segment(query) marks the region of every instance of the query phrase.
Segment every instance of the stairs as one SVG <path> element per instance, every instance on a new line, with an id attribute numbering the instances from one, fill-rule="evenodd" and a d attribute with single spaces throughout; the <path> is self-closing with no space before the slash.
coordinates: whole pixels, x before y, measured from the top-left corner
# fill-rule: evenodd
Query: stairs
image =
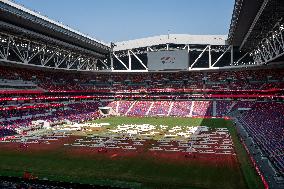
<path id="1" fill-rule="evenodd" d="M 192 101 L 190 110 L 189 117 L 192 117 L 193 110 L 194 106 L 194 102 L 196 101 Z"/>
<path id="2" fill-rule="evenodd" d="M 121 101 L 117 101 L 116 108 L 116 112 L 119 113 L 118 111 L 119 109 L 119 102 Z"/>
<path id="3" fill-rule="evenodd" d="M 128 114 L 134 106 L 135 105 L 137 101 L 134 101 L 134 103 L 132 103 L 130 107 L 125 114 L 125 115 L 129 115 Z"/>
<path id="4" fill-rule="evenodd" d="M 151 102 L 151 104 L 145 115 L 147 116 L 147 114 L 148 116 L 154 104 L 154 102 Z"/>
<path id="5" fill-rule="evenodd" d="M 230 113 L 233 108 L 236 104 L 236 102 L 231 103 L 233 104 L 228 108 L 228 110 L 226 114 Z"/>
<path id="6" fill-rule="evenodd" d="M 213 114 L 211 114 L 215 117 L 217 114 L 217 108 L 216 105 L 217 107 L 217 102 L 215 101 L 213 101 Z"/>
<path id="7" fill-rule="evenodd" d="M 172 110 L 174 103 L 175 102 L 171 102 L 167 115 L 168 116 L 169 116 Z"/>

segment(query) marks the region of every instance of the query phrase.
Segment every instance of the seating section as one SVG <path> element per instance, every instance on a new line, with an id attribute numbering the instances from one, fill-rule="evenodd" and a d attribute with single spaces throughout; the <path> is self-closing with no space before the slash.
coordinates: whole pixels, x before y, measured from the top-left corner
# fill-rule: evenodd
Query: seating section
<path id="1" fill-rule="evenodd" d="M 0 66 L 0 90 L 3 88 L 32 88 L 30 89 L 40 88 L 49 91 L 79 91 L 99 89 L 111 89 L 115 91 L 132 90 L 143 89 L 147 90 L 154 89 L 162 89 L 171 88 L 199 90 L 209 89 L 220 90 L 247 90 L 284 88 L 284 69 L 274 69 L 231 71 L 202 72 L 174 73 L 150 73 L 104 74 L 85 74 L 53 71 L 39 70 L 34 70 L 22 68 Z"/>
<path id="2" fill-rule="evenodd" d="M 0 138 L 7 136 L 11 136 L 16 134 L 16 132 L 14 130 L 5 128 L 0 128 Z"/>
<path id="3" fill-rule="evenodd" d="M 194 104 L 192 114 L 192 116 L 213 116 L 213 106 L 212 101 L 197 101 L 193 102 Z"/>
<path id="4" fill-rule="evenodd" d="M 175 101 L 174 103 L 173 101 L 173 106 L 171 110 L 169 115 L 174 116 L 179 116 L 183 117 L 185 116 L 189 116 L 190 114 L 192 103 L 191 101 Z"/>
<path id="5" fill-rule="evenodd" d="M 108 106 L 113 108 L 115 111 L 118 103 L 118 112 L 120 115 L 135 116 L 177 116 L 181 117 L 190 116 L 191 110 L 192 108 L 192 115 L 195 116 L 213 116 L 213 102 L 211 101 L 113 101 L 115 102 L 111 102 Z"/>
<path id="6" fill-rule="evenodd" d="M 113 101 L 111 102 L 105 102 L 101 105 L 104 107 L 106 107 L 106 106 L 111 108 L 115 111 L 117 112 L 118 111 L 117 108 L 119 104 L 119 101 Z"/>
<path id="7" fill-rule="evenodd" d="M 118 113 L 121 115 L 125 115 L 133 103 L 132 101 L 121 101 L 119 102 Z"/>
<path id="8" fill-rule="evenodd" d="M 249 136 L 253 138 L 256 143 L 266 152 L 266 154 L 282 173 L 284 174 L 284 151 L 283 153 L 284 145 L 284 103 L 270 103 L 264 102 L 262 103 L 257 103 L 253 106 L 251 110 L 245 112 L 238 117 L 239 122 L 243 125 L 249 134 Z"/>
<path id="9" fill-rule="evenodd" d="M 60 122 L 68 120 L 72 122 L 82 122 L 94 119 L 99 116 L 98 112 L 99 102 L 78 102 L 76 103 L 69 104 L 63 107 L 55 107 L 53 110 L 41 108 L 32 109 L 32 108 L 23 110 L 1 111 L 2 118 L 0 121 L 0 137 L 7 136 L 14 134 L 15 129 L 20 128 L 26 128 L 30 127 L 32 120 L 44 120 L 48 121 L 52 123 L 56 122 Z"/>
<path id="10" fill-rule="evenodd" d="M 60 71 L 0 66 L 0 138 L 7 136 L 14 135 L 17 128 L 29 128 L 33 120 L 45 120 L 52 123 L 73 122 L 82 122 L 98 118 L 99 114 L 98 108 L 102 106 L 108 106 L 122 116 L 199 116 L 203 117 L 210 116 L 226 116 L 241 108 L 246 109 L 238 118 L 250 135 L 265 151 L 267 155 L 284 175 L 284 106 L 283 102 L 284 74 L 284 68 L 275 68 L 250 70 L 186 72 L 148 73 L 83 73 L 74 73 Z M 247 94 L 259 96 L 248 99 Z M 266 95 L 277 95 L 272 97 L 260 97 Z M 225 95 L 240 95 L 232 98 Z M 263 99 L 270 102 L 258 102 Z M 283 103 L 277 103 L 272 100 L 277 100 Z"/>
<path id="11" fill-rule="evenodd" d="M 230 101 L 216 101 L 216 116 L 223 116 L 227 114 L 229 110 L 229 109 L 232 105 L 232 102 Z"/>
<path id="12" fill-rule="evenodd" d="M 237 101 L 233 107 L 233 110 L 238 110 L 240 108 L 250 108 L 257 103 L 254 101 Z"/>
<path id="13" fill-rule="evenodd" d="M 172 102 L 168 101 L 156 101 L 155 103 L 154 101 L 152 108 L 150 110 L 149 115 L 164 115 L 164 116 L 168 115 L 168 114 L 170 107 L 170 103 Z"/>
<path id="14" fill-rule="evenodd" d="M 81 102 L 79 103 L 71 104 L 67 106 L 67 110 L 65 109 L 61 109 L 53 113 L 54 117 L 54 118 L 50 119 L 53 121 L 64 120 L 67 120 L 65 119 L 76 122 L 83 122 L 89 120 L 93 118 L 93 116 L 98 114 L 98 110 L 99 104 L 98 102 Z"/>
<path id="15" fill-rule="evenodd" d="M 145 116 L 151 105 L 151 102 L 149 101 L 135 101 L 132 107 L 129 107 L 129 111 L 127 115 L 132 116 Z"/>

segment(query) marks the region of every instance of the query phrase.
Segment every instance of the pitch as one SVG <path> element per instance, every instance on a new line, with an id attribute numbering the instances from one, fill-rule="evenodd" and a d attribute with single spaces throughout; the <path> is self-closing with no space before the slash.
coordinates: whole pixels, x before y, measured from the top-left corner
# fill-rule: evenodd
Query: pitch
<path id="1" fill-rule="evenodd" d="M 61 133 L 54 129 L 43 132 L 40 137 L 31 137 L 25 140 L 18 138 L 0 143 L 0 165 L 1 175 L 22 176 L 24 171 L 28 171 L 40 179 L 45 179 L 57 181 L 62 181 L 136 188 L 230 188 L 235 189 L 244 188 L 262 188 L 261 182 L 250 164 L 249 159 L 237 136 L 236 131 L 230 120 L 216 119 L 162 117 L 109 117 L 111 118 L 100 119 L 87 124 L 93 127 L 83 126 L 78 130 Z"/>

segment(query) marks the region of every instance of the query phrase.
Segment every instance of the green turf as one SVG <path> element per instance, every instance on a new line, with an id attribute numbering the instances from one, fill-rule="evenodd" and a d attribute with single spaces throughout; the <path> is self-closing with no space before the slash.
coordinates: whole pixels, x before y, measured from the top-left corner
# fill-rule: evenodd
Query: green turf
<path id="1" fill-rule="evenodd" d="M 237 189 L 242 188 L 247 189 L 262 188 L 260 180 L 251 166 L 245 151 L 241 145 L 237 138 L 236 131 L 229 120 L 217 119 L 170 118 L 138 118 L 116 117 L 94 121 L 97 122 L 107 122 L 112 123 L 110 127 L 114 127 L 120 124 L 140 124 L 147 123 L 155 125 L 182 126 L 195 126 L 202 125 L 212 127 L 225 127 L 229 128 L 234 141 L 240 165 L 240 168 L 234 168 L 225 166 L 185 164 L 181 162 L 171 162 L 150 158 L 142 154 L 137 157 L 120 157 L 114 160 L 101 155 L 94 157 L 88 157 L 84 156 L 80 157 L 70 156 L 65 153 L 65 147 L 43 153 L 27 152 L 3 151 L 0 144 L 0 175 L 21 176 L 25 170 L 31 171 L 35 175 L 42 179 L 46 177 L 51 180 L 62 181 L 118 186 L 126 186 L 134 188 L 191 188 L 195 189 L 202 188 Z"/>
<path id="2" fill-rule="evenodd" d="M 112 128 L 122 124 L 143 124 L 162 125 L 166 125 L 170 127 L 173 127 L 178 125 L 181 126 L 199 126 L 202 124 L 203 120 L 198 118 L 194 119 L 190 118 L 177 118 L 167 117 L 163 118 L 153 117 L 108 117 L 110 118 L 106 118 L 93 121 L 95 123 L 111 123 L 110 127 Z M 217 118 L 216 121 L 212 122 L 210 126 L 215 127 L 222 127 L 222 120 L 217 121 Z M 205 125 L 208 126 L 210 125 Z"/>

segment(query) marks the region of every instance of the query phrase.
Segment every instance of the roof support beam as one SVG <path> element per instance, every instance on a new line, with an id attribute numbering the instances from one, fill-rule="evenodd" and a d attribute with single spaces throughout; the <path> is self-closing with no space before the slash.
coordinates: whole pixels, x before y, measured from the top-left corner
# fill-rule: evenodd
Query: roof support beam
<path id="1" fill-rule="evenodd" d="M 270 33 L 270 36 L 269 36 L 261 41 L 261 42 L 251 53 L 256 64 L 260 64 L 260 65 L 269 63 L 270 62 L 284 55 L 284 45 L 283 36 L 284 30 L 280 24 L 276 30 Z"/>
<path id="2" fill-rule="evenodd" d="M 212 67 L 214 67 L 222 58 L 231 48 L 232 50 L 232 46 L 228 46 L 228 47 L 224 53 L 220 56 L 219 57 L 213 64 Z M 231 61 L 232 61 L 232 60 L 231 59 Z M 232 62 L 231 63 L 232 65 Z"/>
<path id="3" fill-rule="evenodd" d="M 106 68 L 107 70 L 108 66 L 105 64 L 105 62 L 100 59 L 98 59 Z M 96 63 L 97 64 L 98 60 Z M 98 65 L 96 65 L 96 66 L 97 66 Z"/>
<path id="4" fill-rule="evenodd" d="M 270 0 L 264 0 L 255 18 L 248 31 L 239 48 L 239 50 L 241 50 L 246 42 L 255 26 L 261 15 L 266 6 Z"/>
<path id="5" fill-rule="evenodd" d="M 139 62 L 146 70 L 148 69 L 141 59 L 131 50 L 129 50 Z"/>
<path id="6" fill-rule="evenodd" d="M 116 52 L 113 52 L 114 57 L 128 70 L 129 70 L 125 63 L 114 53 Z"/>
<path id="7" fill-rule="evenodd" d="M 209 68 L 213 67 L 212 66 L 212 62 L 211 49 L 211 45 L 209 45 Z"/>
<path id="8" fill-rule="evenodd" d="M 203 55 L 209 47 L 211 45 L 207 45 L 202 52 L 202 53 L 199 54 L 199 55 L 194 62 L 189 68 L 189 70 L 193 68 L 193 67 Z"/>
<path id="9" fill-rule="evenodd" d="M 130 51 L 129 49 L 127 53 L 128 53 L 129 66 L 129 70 L 132 70 L 132 60 L 130 52 Z"/>

